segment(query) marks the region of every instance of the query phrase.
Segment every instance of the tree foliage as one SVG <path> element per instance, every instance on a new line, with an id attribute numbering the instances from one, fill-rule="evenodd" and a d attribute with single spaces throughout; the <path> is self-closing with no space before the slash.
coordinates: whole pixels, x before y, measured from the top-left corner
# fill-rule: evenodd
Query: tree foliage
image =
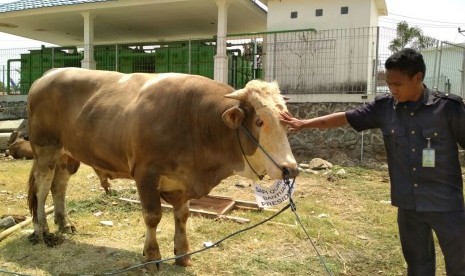
<path id="1" fill-rule="evenodd" d="M 437 40 L 429 36 L 424 35 L 422 30 L 417 27 L 410 27 L 406 21 L 402 21 L 397 24 L 396 34 L 397 32 L 397 37 L 392 40 L 389 46 L 389 50 L 393 52 L 397 52 L 406 47 L 412 48 L 416 50 L 419 50 L 434 46 Z"/>

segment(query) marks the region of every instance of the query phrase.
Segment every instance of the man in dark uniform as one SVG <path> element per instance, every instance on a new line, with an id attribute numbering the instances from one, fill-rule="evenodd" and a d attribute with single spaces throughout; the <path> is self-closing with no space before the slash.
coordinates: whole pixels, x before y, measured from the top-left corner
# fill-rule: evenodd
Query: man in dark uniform
<path id="1" fill-rule="evenodd" d="M 386 80 L 391 93 L 376 97 L 374 101 L 356 109 L 305 120 L 295 118 L 289 113 L 281 113 L 281 121 L 289 126 L 290 132 L 308 128 L 331 128 L 349 125 L 358 131 L 376 128 L 382 129 L 390 174 L 392 204 L 398 208 L 398 225 L 403 254 L 408 266 L 408 275 L 424 276 L 435 275 L 435 250 L 433 236 L 433 230 L 437 237 L 445 259 L 447 275 L 465 275 L 465 220 L 463 190 L 463 183 L 458 155 L 458 144 L 465 149 L 465 104 L 459 96 L 432 91 L 423 84 L 426 68 L 422 55 L 414 50 L 406 48 L 388 58 L 385 64 L 386 72 Z"/>

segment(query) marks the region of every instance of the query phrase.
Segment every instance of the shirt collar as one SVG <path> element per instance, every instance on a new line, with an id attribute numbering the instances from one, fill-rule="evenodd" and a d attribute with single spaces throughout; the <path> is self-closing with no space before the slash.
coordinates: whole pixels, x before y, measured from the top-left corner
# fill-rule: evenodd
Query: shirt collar
<path id="1" fill-rule="evenodd" d="M 427 105 L 432 105 L 435 98 L 434 96 L 435 92 L 427 87 L 425 84 L 424 86 L 425 89 L 424 89 L 422 102 L 423 104 L 429 106 Z"/>

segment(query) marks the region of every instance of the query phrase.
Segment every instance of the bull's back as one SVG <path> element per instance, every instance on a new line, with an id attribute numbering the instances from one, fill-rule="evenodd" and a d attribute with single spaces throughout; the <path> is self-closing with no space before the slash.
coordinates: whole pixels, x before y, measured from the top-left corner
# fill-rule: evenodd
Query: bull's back
<path id="1" fill-rule="evenodd" d="M 77 68 L 62 68 L 49 71 L 32 85 L 28 98 L 28 107 L 30 134 L 30 139 L 32 146 L 46 146 L 51 145 L 64 150 L 77 159 L 103 169 L 109 169 L 119 162 L 124 162 L 124 157 L 119 152 L 113 153 L 111 149 L 120 149 L 119 134 L 122 130 L 117 125 L 130 124 L 123 121 L 128 119 L 128 108 L 130 102 L 137 98 L 140 88 L 151 75 L 139 74 L 130 81 L 125 81 L 128 75 L 116 72 L 89 70 Z M 115 161 L 105 161 L 113 158 Z"/>
<path id="2" fill-rule="evenodd" d="M 28 106 L 30 130 L 30 139 L 32 146 L 53 145 L 63 149 L 71 156 L 87 164 L 100 169 L 129 175 L 135 162 L 154 162 L 148 158 L 160 158 L 160 162 L 157 166 L 190 162 L 177 156 L 195 156 L 194 150 L 200 142 L 209 144 L 218 143 L 217 139 L 213 139 L 211 133 L 219 133 L 221 128 L 225 128 L 221 120 L 221 114 L 225 109 L 224 105 L 232 105 L 231 100 L 225 99 L 224 94 L 232 91 L 231 87 L 207 79 L 203 77 L 178 74 L 123 74 L 115 72 L 89 70 L 73 68 L 51 70 L 32 85 L 28 100 Z M 168 158 L 179 158 L 173 161 Z M 172 151 L 179 151 L 178 155 Z"/>

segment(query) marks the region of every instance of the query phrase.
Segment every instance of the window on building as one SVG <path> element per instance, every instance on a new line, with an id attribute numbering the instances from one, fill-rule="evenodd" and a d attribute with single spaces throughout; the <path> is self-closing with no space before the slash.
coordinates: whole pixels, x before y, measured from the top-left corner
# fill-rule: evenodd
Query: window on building
<path id="1" fill-rule="evenodd" d="M 290 17 L 293 18 L 293 19 L 298 17 L 298 12 L 297 11 L 293 11 L 293 13 L 292 11 Z"/>
<path id="2" fill-rule="evenodd" d="M 315 12 L 315 16 L 323 16 L 323 9 L 316 9 Z"/>
<path id="3" fill-rule="evenodd" d="M 341 7 L 341 14 L 348 14 L 349 12 L 349 7 L 345 6 L 346 7 Z"/>

